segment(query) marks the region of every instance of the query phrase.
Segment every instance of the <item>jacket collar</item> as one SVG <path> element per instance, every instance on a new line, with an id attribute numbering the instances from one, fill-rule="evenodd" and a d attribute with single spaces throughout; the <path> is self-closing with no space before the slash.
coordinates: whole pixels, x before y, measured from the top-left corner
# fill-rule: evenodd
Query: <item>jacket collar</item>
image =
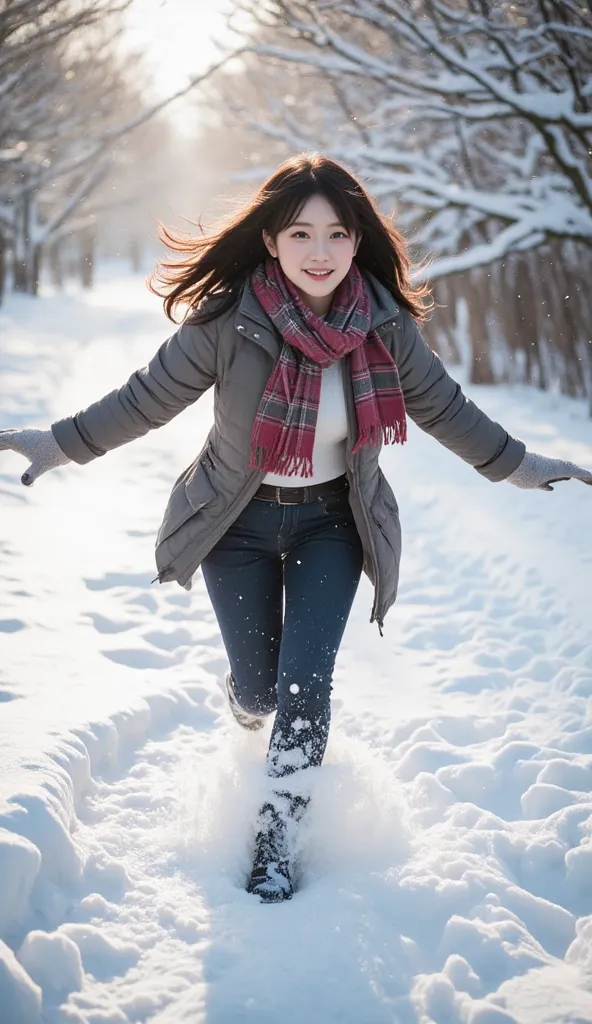
<path id="1" fill-rule="evenodd" d="M 280 344 L 275 327 L 256 297 L 248 278 L 244 284 L 234 319 L 235 330 L 259 344 L 275 357 L 279 354 Z M 371 309 L 371 329 L 376 330 L 396 317 L 399 311 L 399 306 L 389 291 L 370 272 L 363 272 L 369 286 Z"/>

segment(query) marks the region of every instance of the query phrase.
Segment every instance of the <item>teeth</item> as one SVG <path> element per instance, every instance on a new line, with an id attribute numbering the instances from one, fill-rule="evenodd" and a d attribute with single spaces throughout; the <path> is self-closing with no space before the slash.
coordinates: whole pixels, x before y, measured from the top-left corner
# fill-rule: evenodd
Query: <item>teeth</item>
<path id="1" fill-rule="evenodd" d="M 317 271 L 307 270 L 306 272 L 311 275 L 313 276 L 322 277 L 327 276 L 332 272 L 330 271 Z"/>

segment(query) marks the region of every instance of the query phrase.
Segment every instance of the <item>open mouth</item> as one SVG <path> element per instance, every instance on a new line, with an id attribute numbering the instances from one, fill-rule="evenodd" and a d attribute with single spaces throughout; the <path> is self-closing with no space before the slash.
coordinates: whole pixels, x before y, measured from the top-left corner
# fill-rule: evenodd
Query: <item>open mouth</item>
<path id="1" fill-rule="evenodd" d="M 326 280 L 333 272 L 333 270 L 312 270 L 304 269 L 304 273 L 312 279 L 319 280 Z"/>

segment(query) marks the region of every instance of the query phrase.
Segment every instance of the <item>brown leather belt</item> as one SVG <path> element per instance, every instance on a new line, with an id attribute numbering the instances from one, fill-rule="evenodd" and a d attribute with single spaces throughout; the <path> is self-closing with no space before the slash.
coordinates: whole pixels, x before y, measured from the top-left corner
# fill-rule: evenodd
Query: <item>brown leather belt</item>
<path id="1" fill-rule="evenodd" d="M 254 496 L 254 499 L 275 502 L 281 505 L 290 505 L 310 502 L 336 494 L 347 491 L 349 487 L 347 477 L 344 473 L 341 477 L 318 484 L 298 487 L 286 487 L 267 484 L 261 484 Z"/>

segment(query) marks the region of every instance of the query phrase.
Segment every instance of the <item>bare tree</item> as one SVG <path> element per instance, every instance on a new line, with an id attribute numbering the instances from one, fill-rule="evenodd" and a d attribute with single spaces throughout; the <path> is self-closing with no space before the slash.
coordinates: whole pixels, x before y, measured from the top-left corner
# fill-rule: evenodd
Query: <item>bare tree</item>
<path id="1" fill-rule="evenodd" d="M 123 140 L 171 102 L 204 81 L 216 66 L 193 78 L 185 87 L 151 107 L 143 102 L 140 91 L 142 80 L 137 62 L 128 56 L 125 66 L 115 55 L 115 43 L 121 28 L 120 15 L 131 0 L 23 0 L 0 7 L 0 95 L 3 101 L 0 129 L 0 255 L 9 245 L 13 253 L 14 286 L 35 294 L 42 250 L 53 247 L 53 257 L 58 258 L 55 244 L 65 232 L 80 232 L 86 247 L 84 262 L 88 267 L 90 242 L 95 214 L 88 201 L 117 162 L 126 156 Z"/>
<path id="2" fill-rule="evenodd" d="M 80 55 L 72 44 L 79 39 L 82 32 L 96 30 L 108 15 L 114 17 L 128 4 L 114 0 L 100 0 L 92 4 L 79 3 L 74 0 L 23 0 L 18 3 L 5 3 L 0 9 L 0 93 L 2 100 L 0 127 L 0 249 L 9 243 L 14 251 L 14 274 L 16 287 L 34 292 L 39 260 L 39 240 L 40 199 L 44 185 L 51 173 L 55 181 L 59 175 L 54 166 L 60 147 L 64 148 L 64 133 L 68 139 L 80 127 L 72 116 L 72 95 L 77 92 L 76 70 L 80 63 Z"/>

